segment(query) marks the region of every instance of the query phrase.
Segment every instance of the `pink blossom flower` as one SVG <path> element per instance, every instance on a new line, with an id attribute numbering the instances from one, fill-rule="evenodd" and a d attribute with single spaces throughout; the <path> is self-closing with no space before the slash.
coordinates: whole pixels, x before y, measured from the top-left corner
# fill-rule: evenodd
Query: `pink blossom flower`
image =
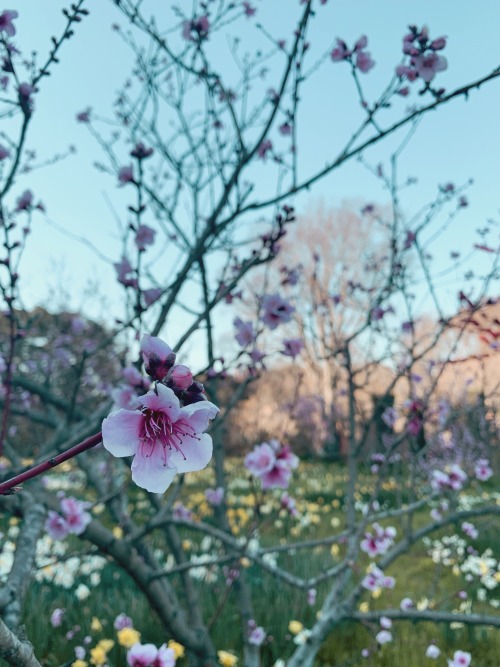
<path id="1" fill-rule="evenodd" d="M 401 600 L 400 605 L 401 610 L 406 611 L 411 609 L 414 608 L 414 604 L 412 600 L 408 597 L 406 597 Z"/>
<path id="2" fill-rule="evenodd" d="M 367 51 L 358 51 L 356 54 L 356 67 L 363 73 L 368 73 L 375 65 L 375 61 L 371 58 L 371 54 Z"/>
<path id="3" fill-rule="evenodd" d="M 173 649 L 167 647 L 166 644 L 162 644 L 159 649 L 154 663 L 152 667 L 175 667 L 176 658 L 175 657 L 175 653 Z"/>
<path id="4" fill-rule="evenodd" d="M 118 180 L 120 185 L 124 185 L 128 183 L 134 182 L 134 177 L 132 164 L 128 166 L 125 166 L 119 169 L 118 174 Z"/>
<path id="5" fill-rule="evenodd" d="M 295 308 L 287 301 L 281 298 L 279 294 L 275 293 L 276 294 L 266 295 L 262 298 L 262 305 L 263 313 L 261 317 L 263 323 L 267 325 L 272 330 L 276 329 L 279 324 L 286 323 L 290 321 Z"/>
<path id="6" fill-rule="evenodd" d="M 278 129 L 281 135 L 286 136 L 287 136 L 291 135 L 292 131 L 292 126 L 287 122 L 286 122 L 281 125 L 280 125 Z"/>
<path id="7" fill-rule="evenodd" d="M 287 445 L 282 445 L 279 441 L 272 439 L 267 443 L 263 443 L 255 448 L 253 452 L 247 455 L 245 459 L 245 465 L 254 475 L 259 477 L 262 485 L 262 489 L 281 488 L 287 488 L 291 479 L 292 470 L 298 467 L 299 459 L 291 451 Z"/>
<path id="8" fill-rule="evenodd" d="M 192 519 L 192 511 L 186 507 L 179 501 L 174 505 L 172 513 L 173 518 L 184 521 L 188 521 Z"/>
<path id="9" fill-rule="evenodd" d="M 151 306 L 154 303 L 162 296 L 163 292 L 163 288 L 150 288 L 142 292 L 146 306 L 147 307 Z"/>
<path id="10" fill-rule="evenodd" d="M 249 17 L 253 16 L 256 12 L 256 8 L 252 6 L 249 2 L 245 1 L 242 4 L 244 10 L 245 16 Z"/>
<path id="11" fill-rule="evenodd" d="M 104 447 L 112 454 L 119 457 L 134 456 L 132 464 L 132 479 L 139 486 L 153 493 L 164 493 L 177 473 L 196 471 L 205 468 L 212 456 L 212 438 L 204 432 L 208 426 L 209 419 L 213 419 L 219 411 L 217 407 L 208 401 L 202 401 L 181 407 L 178 398 L 170 388 L 157 384 L 156 391 L 150 391 L 139 399 L 140 410 L 119 410 L 111 413 L 104 421 L 102 427 Z"/>
<path id="12" fill-rule="evenodd" d="M 144 379 L 142 375 L 139 370 L 133 366 L 127 366 L 122 371 L 122 376 L 129 385 L 133 387 L 142 387 L 143 385 Z"/>
<path id="13" fill-rule="evenodd" d="M 392 626 L 392 621 L 391 619 L 384 616 L 383 615 L 380 619 L 380 624 L 383 629 L 387 630 L 391 628 Z"/>
<path id="14" fill-rule="evenodd" d="M 90 507 L 90 503 L 86 501 L 81 501 L 72 497 L 62 498 L 60 504 L 68 527 L 68 531 L 73 534 L 78 535 L 82 534 L 92 519 L 91 515 L 85 510 Z"/>
<path id="15" fill-rule="evenodd" d="M 294 360 L 296 356 L 298 356 L 304 347 L 303 341 L 299 339 L 284 339 L 283 342 L 284 348 L 282 351 L 282 355 L 292 357 Z"/>
<path id="16" fill-rule="evenodd" d="M 49 536 L 54 540 L 63 540 L 69 533 L 69 527 L 65 519 L 56 512 L 52 510 L 49 510 L 45 524 L 45 529 Z"/>
<path id="17" fill-rule="evenodd" d="M 64 608 L 58 608 L 54 609 L 50 617 L 50 622 L 53 628 L 59 627 L 61 626 L 63 617 L 66 611 Z"/>
<path id="18" fill-rule="evenodd" d="M 448 66 L 446 58 L 435 53 L 434 51 L 425 55 L 422 54 L 415 56 L 413 60 L 416 71 L 421 78 L 427 83 L 430 83 L 438 72 L 445 70 Z"/>
<path id="19" fill-rule="evenodd" d="M 453 464 L 447 471 L 448 476 L 449 480 L 449 485 L 451 489 L 457 491 L 461 490 L 464 484 L 467 479 L 466 473 L 462 470 L 458 464 Z"/>
<path id="20" fill-rule="evenodd" d="M 384 554 L 393 543 L 396 535 L 396 529 L 392 527 L 384 528 L 377 523 L 373 524 L 374 533 L 365 533 L 365 538 L 360 545 L 361 549 L 371 557 Z"/>
<path id="21" fill-rule="evenodd" d="M 431 643 L 427 648 L 426 653 L 425 652 L 426 657 L 433 659 L 437 659 L 439 656 L 441 652 L 439 648 L 434 644 Z"/>
<path id="22" fill-rule="evenodd" d="M 10 155 L 10 150 L 4 146 L 5 145 L 0 144 L 0 161 L 2 161 L 9 157 Z"/>
<path id="23" fill-rule="evenodd" d="M 113 400 L 113 409 L 116 410 L 121 408 L 129 410 L 135 409 L 138 405 L 138 398 L 136 392 L 132 386 L 121 385 L 113 389 L 111 393 L 111 396 Z"/>
<path id="24" fill-rule="evenodd" d="M 153 245 L 156 233 L 156 231 L 150 227 L 146 225 L 140 225 L 136 231 L 135 242 L 137 247 L 139 251 L 144 251 L 148 245 Z"/>
<path id="25" fill-rule="evenodd" d="M 448 667 L 469 667 L 472 657 L 470 653 L 459 650 L 454 652 L 453 660 L 448 659 Z"/>
<path id="26" fill-rule="evenodd" d="M 136 643 L 127 651 L 127 662 L 130 667 L 151 667 L 158 654 L 157 648 L 152 644 L 146 644 Z"/>
<path id="27" fill-rule="evenodd" d="M 263 627 L 259 626 L 251 627 L 248 638 L 248 643 L 257 646 L 261 646 L 265 640 L 267 635 Z"/>
<path id="28" fill-rule="evenodd" d="M 463 522 L 461 526 L 462 530 L 466 536 L 467 536 L 472 539 L 476 539 L 478 537 L 479 533 L 478 531 L 472 523 L 468 522 Z"/>
<path id="29" fill-rule="evenodd" d="M 236 330 L 235 338 L 239 345 L 243 347 L 246 347 L 251 344 L 255 340 L 255 336 L 253 328 L 253 323 L 250 321 L 242 321 L 239 317 L 235 318 L 233 323 Z"/>
<path id="30" fill-rule="evenodd" d="M 267 442 L 261 444 L 256 446 L 253 451 L 246 455 L 244 462 L 245 467 L 255 476 L 259 476 L 272 469 L 276 458 L 274 450 Z"/>
<path id="31" fill-rule="evenodd" d="M 160 381 L 164 379 L 170 369 L 171 369 L 175 362 L 176 355 L 166 343 L 159 338 L 144 334 L 142 338 L 140 347 L 146 372 L 154 380 Z"/>
<path id="32" fill-rule="evenodd" d="M 352 52 L 348 49 L 347 44 L 342 40 L 336 37 L 336 45 L 332 51 L 330 55 L 333 62 L 339 62 L 346 59 L 350 56 Z"/>
<path id="33" fill-rule="evenodd" d="M 5 32 L 8 36 L 13 37 L 16 33 L 16 29 L 12 21 L 18 17 L 18 12 L 14 10 L 4 10 L 0 15 L 0 32 Z"/>
<path id="34" fill-rule="evenodd" d="M 370 571 L 364 578 L 361 583 L 362 587 L 371 591 L 384 588 L 393 588 L 395 584 L 395 580 L 393 577 L 385 576 L 382 570 L 376 566 L 372 564 Z"/>
<path id="35" fill-rule="evenodd" d="M 132 619 L 125 614 L 121 612 L 115 619 L 113 625 L 116 630 L 120 630 L 126 628 L 133 627 Z"/>
<path id="36" fill-rule="evenodd" d="M 273 145 L 271 141 L 272 140 L 267 139 L 260 144 L 257 150 L 257 154 L 259 158 L 264 159 L 267 157 L 267 153 L 272 150 Z"/>
<path id="37" fill-rule="evenodd" d="M 132 286 L 137 283 L 136 279 L 129 276 L 130 273 L 133 273 L 133 269 L 127 257 L 123 256 L 119 262 L 113 264 L 117 274 L 117 279 L 119 283 L 125 286 Z"/>
<path id="38" fill-rule="evenodd" d="M 24 82 L 19 85 L 18 90 L 19 97 L 21 102 L 25 104 L 30 105 L 32 101 L 30 96 L 37 90 L 32 85 L 26 82 Z"/>
<path id="39" fill-rule="evenodd" d="M 209 34 L 210 24 L 207 16 L 205 15 L 199 18 L 190 20 L 186 20 L 183 24 L 182 37 L 188 41 L 196 41 L 196 39 L 201 40 L 207 39 Z"/>
<path id="40" fill-rule="evenodd" d="M 493 471 L 490 466 L 488 459 L 479 459 L 476 463 L 474 471 L 476 479 L 480 481 L 486 481 L 493 475 Z"/>
<path id="41" fill-rule="evenodd" d="M 208 503 L 214 507 L 218 507 L 222 504 L 224 497 L 224 487 L 219 487 L 215 489 L 205 489 L 205 497 Z"/>
<path id="42" fill-rule="evenodd" d="M 34 196 L 31 190 L 25 190 L 20 197 L 16 200 L 16 211 L 29 210 L 32 208 L 33 204 Z"/>

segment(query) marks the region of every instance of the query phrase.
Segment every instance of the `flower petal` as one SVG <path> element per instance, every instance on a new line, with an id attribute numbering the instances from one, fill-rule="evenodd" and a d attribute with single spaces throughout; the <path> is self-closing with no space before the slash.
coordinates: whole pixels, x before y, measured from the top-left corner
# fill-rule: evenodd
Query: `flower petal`
<path id="1" fill-rule="evenodd" d="M 159 383 L 156 388 L 158 393 L 157 395 L 153 389 L 139 399 L 142 405 L 154 411 L 160 411 L 168 415 L 168 416 L 173 423 L 178 420 L 181 412 L 179 400 L 173 391 L 173 390 L 160 384 Z"/>
<path id="2" fill-rule="evenodd" d="M 219 407 L 208 401 L 201 401 L 182 407 L 182 416 L 186 416 L 190 425 L 196 432 L 201 433 L 207 429 L 209 420 L 214 419 L 219 411 Z"/>
<path id="3" fill-rule="evenodd" d="M 175 466 L 178 472 L 184 473 L 201 470 L 207 466 L 211 459 L 213 450 L 212 439 L 208 434 L 201 434 L 198 438 L 187 436 L 183 437 L 180 447 L 183 452 L 174 450 L 168 452 L 168 462 L 170 466 Z"/>
<path id="4" fill-rule="evenodd" d="M 102 425 L 103 443 L 104 447 L 113 455 L 117 457 L 123 457 L 132 455 L 136 453 L 140 440 L 139 438 L 140 428 L 143 417 L 140 412 L 122 409 L 113 412 L 104 420 Z"/>
<path id="5" fill-rule="evenodd" d="M 157 442 L 153 449 L 147 448 L 139 448 L 131 466 L 132 472 L 132 479 L 139 487 L 143 488 L 152 493 L 164 493 L 172 482 L 177 472 L 177 468 L 168 466 L 167 467 L 163 446 Z"/>

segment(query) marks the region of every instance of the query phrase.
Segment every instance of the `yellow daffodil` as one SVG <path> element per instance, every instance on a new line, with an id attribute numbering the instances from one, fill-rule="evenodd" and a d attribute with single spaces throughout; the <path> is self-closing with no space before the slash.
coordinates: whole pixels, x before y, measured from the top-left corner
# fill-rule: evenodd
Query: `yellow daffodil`
<path id="1" fill-rule="evenodd" d="M 91 624 L 91 630 L 94 632 L 98 632 L 102 631 L 102 625 L 100 621 L 95 615 L 92 619 Z"/>
<path id="2" fill-rule="evenodd" d="M 129 648 L 140 641 L 141 636 L 139 632 L 133 628 L 127 627 L 117 631 L 118 643 L 128 649 Z"/>
<path id="3" fill-rule="evenodd" d="M 185 647 L 181 644 L 177 642 L 174 640 L 169 640 L 168 644 L 168 648 L 172 649 L 174 652 L 176 661 L 179 657 L 180 658 L 184 657 L 185 653 Z"/>
<path id="4" fill-rule="evenodd" d="M 304 627 L 303 624 L 299 621 L 295 620 L 291 620 L 288 625 L 288 629 L 292 634 L 296 635 L 302 631 Z"/>
<path id="5" fill-rule="evenodd" d="M 217 652 L 219 663 L 222 667 L 234 667 L 238 661 L 237 657 L 230 653 L 224 650 L 220 650 Z"/>

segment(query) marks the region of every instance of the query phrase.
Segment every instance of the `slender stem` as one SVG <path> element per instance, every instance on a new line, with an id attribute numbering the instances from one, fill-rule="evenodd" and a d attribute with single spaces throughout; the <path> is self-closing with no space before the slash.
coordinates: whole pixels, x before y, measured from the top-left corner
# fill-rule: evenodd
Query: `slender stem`
<path id="1" fill-rule="evenodd" d="M 102 432 L 98 433 L 84 440 L 66 451 L 51 458 L 27 470 L 0 484 L 0 495 L 9 495 L 18 490 L 14 488 L 22 483 L 39 475 L 53 468 L 102 442 Z"/>

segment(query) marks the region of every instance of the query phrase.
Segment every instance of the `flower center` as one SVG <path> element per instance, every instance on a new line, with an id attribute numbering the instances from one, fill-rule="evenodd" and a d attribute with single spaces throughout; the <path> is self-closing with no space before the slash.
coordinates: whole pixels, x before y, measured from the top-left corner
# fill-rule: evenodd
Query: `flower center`
<path id="1" fill-rule="evenodd" d="M 163 448 L 163 456 L 165 466 L 167 461 L 167 450 L 174 450 L 180 452 L 185 461 L 186 457 L 181 448 L 184 437 L 191 437 L 199 440 L 193 427 L 183 419 L 174 422 L 163 412 L 159 411 L 155 411 L 143 406 L 142 411 L 143 419 L 140 437 L 142 441 L 142 450 L 145 457 L 151 456 L 157 443 L 161 444 Z"/>

